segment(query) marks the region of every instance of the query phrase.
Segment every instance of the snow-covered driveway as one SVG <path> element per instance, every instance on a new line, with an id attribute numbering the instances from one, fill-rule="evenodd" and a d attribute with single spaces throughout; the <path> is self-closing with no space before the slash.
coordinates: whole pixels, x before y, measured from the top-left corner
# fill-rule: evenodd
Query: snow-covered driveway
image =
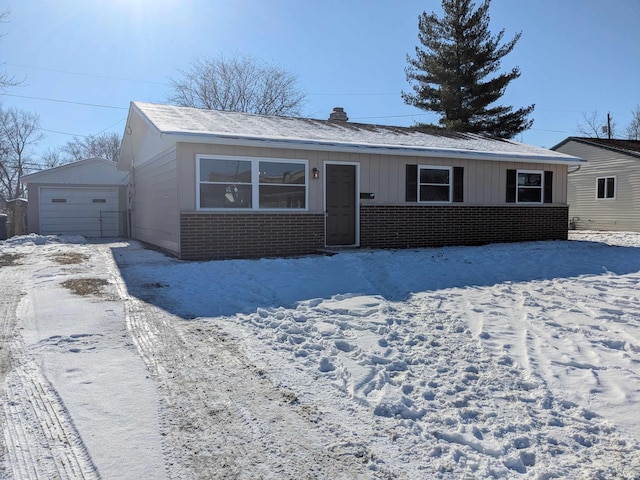
<path id="1" fill-rule="evenodd" d="M 580 233 L 571 241 L 398 251 L 352 251 L 332 256 L 216 262 L 181 262 L 127 241 L 91 244 L 79 239 L 59 239 L 31 236 L 0 243 L 0 407 L 3 436 L 0 467 L 1 478 L 331 478 L 640 478 L 640 235 Z"/>

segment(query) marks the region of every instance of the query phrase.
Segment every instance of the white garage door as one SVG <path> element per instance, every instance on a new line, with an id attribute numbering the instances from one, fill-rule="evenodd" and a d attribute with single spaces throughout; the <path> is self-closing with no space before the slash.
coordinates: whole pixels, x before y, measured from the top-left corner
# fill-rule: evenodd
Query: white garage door
<path id="1" fill-rule="evenodd" d="M 116 188 L 48 188 L 42 187 L 40 191 L 40 206 L 39 210 L 40 220 L 40 234 L 45 235 L 59 234 L 64 235 L 81 235 L 87 237 L 103 237 L 118 236 L 118 197 Z"/>

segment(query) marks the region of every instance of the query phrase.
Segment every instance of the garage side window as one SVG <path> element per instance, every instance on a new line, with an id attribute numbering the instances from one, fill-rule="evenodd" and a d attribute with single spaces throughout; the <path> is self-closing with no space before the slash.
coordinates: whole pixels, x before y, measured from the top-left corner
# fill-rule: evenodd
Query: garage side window
<path id="1" fill-rule="evenodd" d="M 197 208 L 204 210 L 233 209 L 251 210 L 266 209 L 272 210 L 291 209 L 306 210 L 308 193 L 307 174 L 307 162 L 303 160 L 284 160 L 248 158 L 197 156 L 196 160 L 197 182 Z"/>

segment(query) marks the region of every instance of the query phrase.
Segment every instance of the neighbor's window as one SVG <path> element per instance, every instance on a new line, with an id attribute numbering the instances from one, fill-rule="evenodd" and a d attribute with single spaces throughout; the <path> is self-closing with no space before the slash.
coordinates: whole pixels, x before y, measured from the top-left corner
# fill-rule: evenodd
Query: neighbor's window
<path id="1" fill-rule="evenodd" d="M 616 177 L 603 177 L 601 178 L 597 178 L 597 198 L 601 199 L 610 198 L 615 198 L 615 185 Z"/>
<path id="2" fill-rule="evenodd" d="M 246 158 L 242 159 L 198 156 L 197 160 L 198 168 L 198 209 L 306 209 L 307 199 L 307 162 L 299 160 L 273 160 Z"/>
<path id="3" fill-rule="evenodd" d="M 418 177 L 418 202 L 451 202 L 452 182 L 452 167 L 447 167 L 419 166 Z"/>
<path id="4" fill-rule="evenodd" d="M 540 171 L 517 170 L 517 203 L 543 203 L 543 178 L 544 172 Z"/>

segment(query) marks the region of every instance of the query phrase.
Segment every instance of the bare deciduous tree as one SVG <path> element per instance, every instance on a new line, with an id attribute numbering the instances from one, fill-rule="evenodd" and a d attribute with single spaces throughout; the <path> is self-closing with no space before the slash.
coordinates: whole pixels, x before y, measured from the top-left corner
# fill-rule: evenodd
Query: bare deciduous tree
<path id="1" fill-rule="evenodd" d="M 610 137 L 613 139 L 616 125 L 612 120 L 608 121 L 607 116 L 599 113 L 597 110 L 590 113 L 583 113 L 583 122 L 578 124 L 577 128 L 577 132 L 587 137 L 596 138 L 605 138 Z"/>
<path id="2" fill-rule="evenodd" d="M 34 145 L 43 137 L 39 129 L 39 116 L 34 113 L 11 108 L 6 110 L 0 109 L 0 188 L 6 199 L 18 198 L 23 196 L 24 192 L 21 179 L 23 175 L 34 169 L 36 165 L 30 161 L 29 148 Z"/>
<path id="3" fill-rule="evenodd" d="M 73 136 L 73 140 L 67 142 L 61 149 L 58 156 L 62 164 L 87 158 L 98 157 L 117 162 L 119 157 L 121 138 L 117 133 L 110 133 L 103 133 L 96 135 L 82 138 Z M 59 154 L 67 154 L 67 158 Z M 50 160 L 56 158 L 50 155 Z"/>
<path id="4" fill-rule="evenodd" d="M 16 80 L 14 76 L 10 76 L 7 72 L 3 71 L 0 74 L 0 91 L 3 91 L 12 86 L 16 86 L 22 83 L 22 81 Z M 0 12 L 0 23 L 6 23 L 6 19 L 10 13 L 6 11 Z M 1 39 L 5 34 L 0 34 Z"/>
<path id="5" fill-rule="evenodd" d="M 171 79 L 172 92 L 168 98 L 168 102 L 181 106 L 282 116 L 286 115 L 299 116 L 306 101 L 306 96 L 298 86 L 297 77 L 279 66 L 265 63 L 253 57 L 236 54 L 231 56 L 225 56 L 221 54 L 214 58 L 204 57 L 193 62 L 188 70 L 179 70 L 179 77 Z"/>
<path id="6" fill-rule="evenodd" d="M 627 129 L 627 135 L 629 140 L 640 140 L 640 106 L 639 104 L 633 112 L 632 110 L 632 119 Z"/>
<path id="7" fill-rule="evenodd" d="M 45 152 L 41 154 L 41 162 L 42 168 L 48 169 L 49 168 L 53 168 L 64 164 L 70 162 L 64 155 L 60 146 L 55 148 L 48 148 Z"/>

